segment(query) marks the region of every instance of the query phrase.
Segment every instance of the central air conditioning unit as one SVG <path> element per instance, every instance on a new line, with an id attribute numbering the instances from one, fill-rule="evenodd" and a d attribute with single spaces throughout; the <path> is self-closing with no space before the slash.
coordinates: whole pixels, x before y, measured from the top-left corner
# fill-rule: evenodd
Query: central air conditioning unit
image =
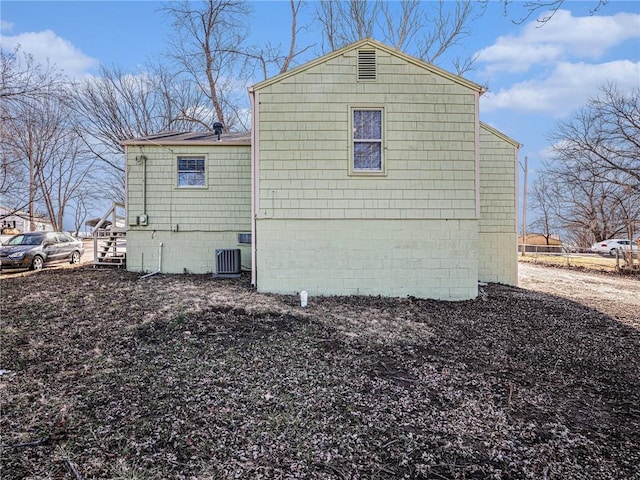
<path id="1" fill-rule="evenodd" d="M 241 253 L 240 249 L 216 249 L 216 271 L 213 277 L 220 278 L 239 278 L 241 275 Z"/>

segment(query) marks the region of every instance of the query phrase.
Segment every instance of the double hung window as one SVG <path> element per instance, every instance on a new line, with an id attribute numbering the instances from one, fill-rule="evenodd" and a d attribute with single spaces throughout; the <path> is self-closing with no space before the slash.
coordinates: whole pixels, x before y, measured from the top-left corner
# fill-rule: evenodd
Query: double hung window
<path id="1" fill-rule="evenodd" d="M 352 108 L 352 160 L 351 169 L 353 173 L 380 172 L 384 172 L 383 143 L 383 109 L 379 108 Z"/>
<path id="2" fill-rule="evenodd" d="M 205 174 L 205 157 L 178 157 L 177 164 L 177 187 L 206 187 Z"/>

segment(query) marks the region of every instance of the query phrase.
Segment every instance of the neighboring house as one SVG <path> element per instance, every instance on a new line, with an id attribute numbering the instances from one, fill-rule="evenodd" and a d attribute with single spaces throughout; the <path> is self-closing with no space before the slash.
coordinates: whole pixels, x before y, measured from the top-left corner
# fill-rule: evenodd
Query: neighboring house
<path id="1" fill-rule="evenodd" d="M 127 268 L 134 271 L 161 271 L 171 273 L 215 271 L 215 249 L 241 248 L 243 264 L 252 270 L 252 281 L 260 292 L 293 293 L 306 290 L 312 295 L 376 295 L 452 299 L 475 298 L 478 280 L 513 284 L 517 282 L 516 221 L 518 143 L 479 121 L 480 86 L 372 40 L 363 40 L 251 87 L 252 136 L 193 134 L 169 134 L 127 141 L 128 224 Z M 251 244 L 238 243 L 242 234 L 251 232 Z"/>
<path id="2" fill-rule="evenodd" d="M 534 233 L 526 234 L 526 241 L 521 234 L 517 240 L 520 253 L 522 250 L 522 245 L 524 244 L 526 249 L 525 252 L 552 253 L 561 253 L 563 250 L 563 244 L 558 235 L 553 234 L 548 237 L 542 234 Z"/>
<path id="3" fill-rule="evenodd" d="M 8 228 L 15 229 L 22 233 L 31 231 L 31 227 L 29 217 L 29 213 L 21 210 L 10 209 L 6 207 L 0 206 L 0 229 Z M 52 231 L 53 229 L 51 222 L 47 220 L 45 216 L 38 214 L 34 215 L 35 227 L 35 231 Z"/>

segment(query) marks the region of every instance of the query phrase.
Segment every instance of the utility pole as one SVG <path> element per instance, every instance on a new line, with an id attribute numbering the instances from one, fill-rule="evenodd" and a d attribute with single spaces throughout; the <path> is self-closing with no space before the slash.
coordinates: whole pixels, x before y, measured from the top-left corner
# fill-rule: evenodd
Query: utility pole
<path id="1" fill-rule="evenodd" d="M 29 171 L 29 207 L 28 211 L 29 221 L 29 232 L 36 231 L 35 214 L 36 181 L 35 162 L 34 142 L 30 125 L 28 128 L 28 143 Z"/>
<path id="2" fill-rule="evenodd" d="M 627 219 L 628 237 L 633 245 L 633 236 L 634 236 L 632 220 L 631 212 L 632 206 L 631 197 L 632 191 L 632 185 L 625 185 L 625 192 L 627 195 L 628 204 L 627 211 Z"/>
<path id="3" fill-rule="evenodd" d="M 527 236 L 526 223 L 527 197 L 527 184 L 528 162 L 528 158 L 529 157 L 525 156 L 524 165 L 524 178 L 523 199 L 522 222 L 522 228 L 523 246 L 522 255 L 524 256 L 526 253 Z"/>

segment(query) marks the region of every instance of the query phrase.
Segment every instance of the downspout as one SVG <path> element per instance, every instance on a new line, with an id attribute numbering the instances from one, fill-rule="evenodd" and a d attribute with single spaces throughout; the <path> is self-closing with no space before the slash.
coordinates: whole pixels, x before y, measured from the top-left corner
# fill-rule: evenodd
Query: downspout
<path id="1" fill-rule="evenodd" d="M 477 220 L 480 221 L 480 148 L 480 134 L 481 136 L 480 125 L 479 100 L 480 95 L 484 93 L 484 89 L 475 93 L 475 120 L 474 124 L 475 134 L 475 144 L 474 146 L 475 164 L 475 215 Z"/>
<path id="2" fill-rule="evenodd" d="M 520 191 L 519 184 L 519 151 L 522 145 L 514 147 L 514 172 L 515 176 L 514 183 L 515 189 L 514 200 L 514 213 L 515 211 L 514 225 L 513 225 L 515 233 L 517 244 L 518 228 L 518 207 Z M 515 286 L 519 286 L 519 263 L 516 259 Z M 518 252 L 518 247 L 516 244 L 516 256 L 517 258 Z M 524 252 L 524 245 L 523 250 Z M 524 242 L 524 236 L 523 239 Z"/>
<path id="3" fill-rule="evenodd" d="M 143 166 L 143 209 L 142 213 L 147 216 L 147 197 L 146 193 L 147 181 L 147 170 L 146 166 L 147 158 L 145 155 L 141 155 L 141 158 Z"/>
<path id="4" fill-rule="evenodd" d="M 126 214 L 126 223 L 125 227 L 128 231 L 128 226 L 130 222 L 129 218 L 128 199 L 128 175 L 129 169 L 128 150 L 128 146 L 124 144 L 125 166 L 125 174 L 124 185 L 125 187 L 124 206 Z"/>
<path id="5" fill-rule="evenodd" d="M 162 256 L 162 252 L 163 242 L 159 243 L 158 264 L 158 270 L 154 272 L 145 275 L 139 278 L 142 279 L 161 273 Z"/>
<path id="6" fill-rule="evenodd" d="M 259 173 L 258 166 L 259 158 L 258 129 L 258 93 L 250 86 L 249 91 L 252 112 L 251 133 L 251 266 L 251 282 L 252 286 L 257 287 L 257 253 L 256 230 L 256 221 L 259 209 L 258 202 L 258 177 Z"/>

